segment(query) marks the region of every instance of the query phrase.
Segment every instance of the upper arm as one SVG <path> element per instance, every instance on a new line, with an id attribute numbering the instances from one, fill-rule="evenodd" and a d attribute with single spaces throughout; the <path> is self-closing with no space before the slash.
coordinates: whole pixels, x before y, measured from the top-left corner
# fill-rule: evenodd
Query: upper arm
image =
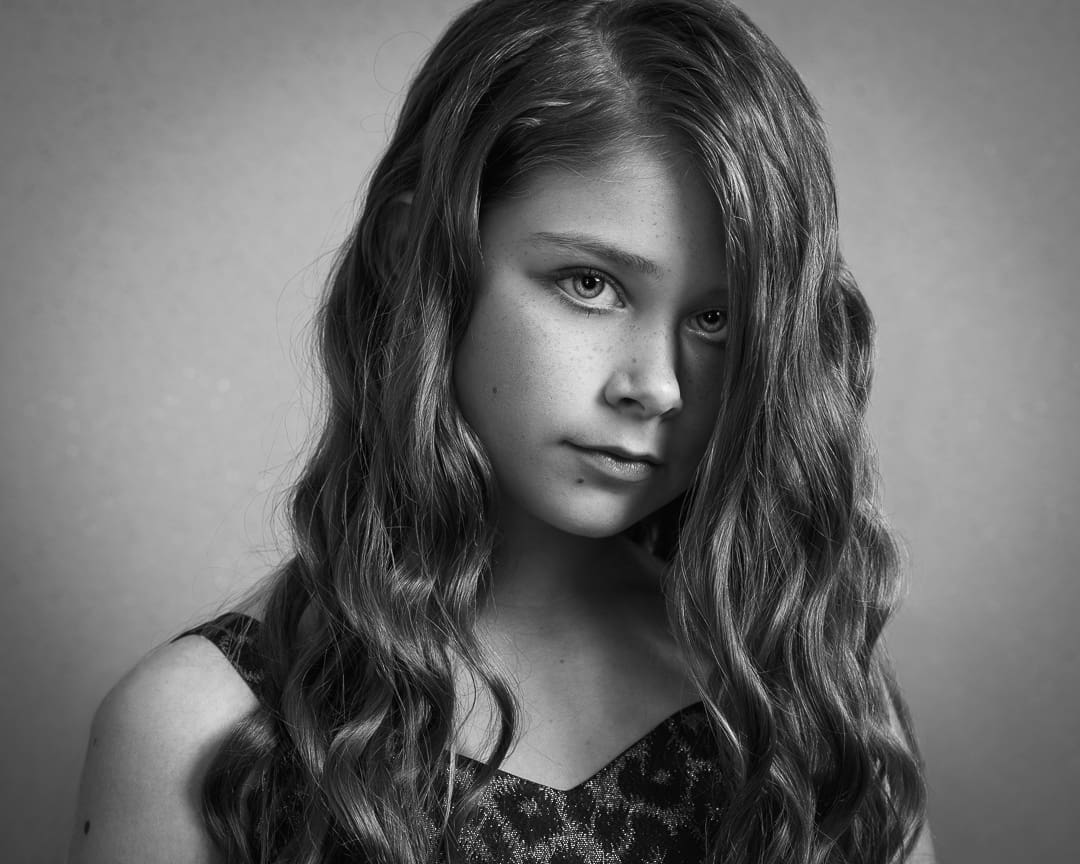
<path id="1" fill-rule="evenodd" d="M 256 707 L 256 698 L 221 653 L 209 642 L 194 635 L 163 646 L 146 657 L 107 694 L 94 716 L 80 788 L 78 808 L 69 850 L 69 864 L 120 864 L 124 862 L 206 864 L 217 861 L 212 843 L 201 821 L 201 782 L 218 747 L 240 719 Z"/>

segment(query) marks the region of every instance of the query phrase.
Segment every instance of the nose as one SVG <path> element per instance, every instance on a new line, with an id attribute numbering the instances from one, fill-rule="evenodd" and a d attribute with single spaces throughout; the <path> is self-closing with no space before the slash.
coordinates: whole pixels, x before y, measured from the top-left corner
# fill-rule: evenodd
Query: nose
<path id="1" fill-rule="evenodd" d="M 678 374 L 678 341 L 664 328 L 658 328 L 647 334 L 639 331 L 627 340 L 619 362 L 605 385 L 604 398 L 612 407 L 638 415 L 643 418 L 664 417 L 676 414 L 681 410 L 683 403 Z"/>

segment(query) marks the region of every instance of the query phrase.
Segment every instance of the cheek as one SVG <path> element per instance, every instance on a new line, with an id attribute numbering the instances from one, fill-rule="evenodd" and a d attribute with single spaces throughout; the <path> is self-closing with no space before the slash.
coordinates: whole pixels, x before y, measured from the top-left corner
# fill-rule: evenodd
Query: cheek
<path id="1" fill-rule="evenodd" d="M 521 291 L 509 302 L 498 296 L 488 295 L 476 308 L 455 359 L 454 379 L 460 405 L 468 421 L 481 434 L 504 436 L 511 430 L 533 425 L 538 427 L 587 395 L 581 391 L 588 387 L 600 357 L 587 336 L 563 319 L 554 317 L 541 298 L 530 298 Z"/>
<path id="2" fill-rule="evenodd" d="M 497 448 L 499 439 L 511 443 L 520 438 L 538 412 L 542 412 L 550 377 L 544 361 L 551 357 L 543 348 L 542 341 L 528 320 L 523 320 L 520 310 L 505 310 L 489 299 L 477 306 L 455 357 L 454 384 L 462 413 L 489 450 Z"/>
<path id="3" fill-rule="evenodd" d="M 724 371 L 723 353 L 716 357 L 709 358 L 696 369 L 692 370 L 686 386 L 687 392 L 687 404 L 692 406 L 689 421 L 691 445 L 695 454 L 693 462 L 699 461 L 718 421 L 721 406 Z"/>
<path id="4" fill-rule="evenodd" d="M 487 317 L 476 310 L 456 353 L 454 367 L 454 385 L 460 408 L 466 420 L 483 439 L 486 427 L 490 425 L 489 417 L 499 406 L 501 395 L 504 400 L 515 373 L 514 363 L 508 363 L 505 338 Z"/>

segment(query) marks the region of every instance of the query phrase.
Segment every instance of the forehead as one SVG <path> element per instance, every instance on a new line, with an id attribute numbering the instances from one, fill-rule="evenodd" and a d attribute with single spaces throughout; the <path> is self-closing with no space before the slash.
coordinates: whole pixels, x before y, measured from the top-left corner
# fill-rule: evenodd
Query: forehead
<path id="1" fill-rule="evenodd" d="M 685 275 L 688 270 L 712 272 L 712 280 L 723 267 L 724 218 L 705 177 L 686 157 L 636 149 L 592 168 L 583 169 L 553 168 L 537 171 L 513 197 L 497 201 L 484 209 L 481 221 L 481 242 L 484 253 L 541 245 L 569 248 L 568 238 L 581 240 L 581 246 L 605 247 L 625 254 L 624 263 L 635 268 L 655 277 L 667 274 Z"/>

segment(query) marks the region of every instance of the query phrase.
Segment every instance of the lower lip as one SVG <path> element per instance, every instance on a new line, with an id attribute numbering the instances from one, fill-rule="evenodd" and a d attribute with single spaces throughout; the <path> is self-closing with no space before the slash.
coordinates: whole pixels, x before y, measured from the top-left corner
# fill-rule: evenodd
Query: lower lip
<path id="1" fill-rule="evenodd" d="M 632 483 L 647 480 L 655 471 L 657 466 L 651 462 L 624 459 L 603 451 L 582 448 L 574 446 L 575 450 L 582 456 L 583 460 L 593 468 L 606 476 Z"/>

